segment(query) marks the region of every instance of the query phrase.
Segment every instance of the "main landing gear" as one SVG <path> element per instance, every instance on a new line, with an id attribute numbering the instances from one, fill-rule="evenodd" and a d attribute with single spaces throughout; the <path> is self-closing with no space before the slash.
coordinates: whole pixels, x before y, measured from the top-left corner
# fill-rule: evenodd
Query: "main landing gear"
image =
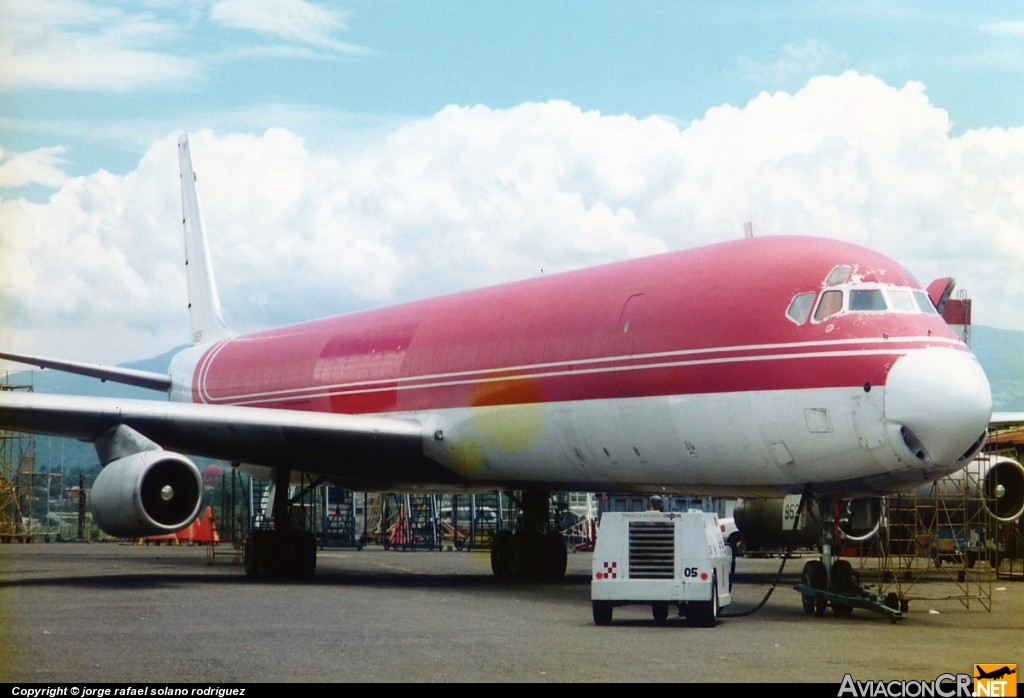
<path id="1" fill-rule="evenodd" d="M 244 567 L 248 577 L 309 578 L 314 574 L 316 565 L 317 546 L 315 538 L 312 533 L 300 529 L 280 530 L 262 530 L 254 529 L 249 531 L 245 541 L 244 554 Z"/>
<path id="2" fill-rule="evenodd" d="M 317 550 L 316 539 L 311 532 L 292 527 L 288 507 L 304 495 L 309 487 L 291 500 L 288 496 L 290 481 L 290 470 L 281 468 L 275 471 L 272 507 L 273 530 L 251 529 L 247 534 L 244 545 L 244 568 L 248 577 L 297 578 L 302 579 L 311 577 L 315 573 Z"/>
<path id="3" fill-rule="evenodd" d="M 885 615 L 894 623 L 903 619 L 903 614 L 907 609 L 907 601 L 901 601 L 894 592 L 886 596 L 873 592 L 873 585 L 864 585 L 848 560 L 841 559 L 833 560 L 832 551 L 839 538 L 838 515 L 841 502 L 834 498 L 822 497 L 817 499 L 821 518 L 821 539 L 822 559 L 808 561 L 804 566 L 800 583 L 793 588 L 801 593 L 802 606 L 806 614 L 818 617 L 825 616 L 827 608 L 831 606 L 834 616 L 848 617 L 856 607 Z M 809 499 L 806 493 L 804 499 Z"/>
<path id="4" fill-rule="evenodd" d="M 554 581 L 562 578 L 566 572 L 567 556 L 565 540 L 561 533 L 551 530 L 545 532 L 549 518 L 549 493 L 545 491 L 523 491 L 519 503 L 523 512 L 521 528 L 514 533 L 500 530 L 494 537 L 491 547 L 491 565 L 494 575 L 500 579 L 517 579 L 533 581 Z"/>

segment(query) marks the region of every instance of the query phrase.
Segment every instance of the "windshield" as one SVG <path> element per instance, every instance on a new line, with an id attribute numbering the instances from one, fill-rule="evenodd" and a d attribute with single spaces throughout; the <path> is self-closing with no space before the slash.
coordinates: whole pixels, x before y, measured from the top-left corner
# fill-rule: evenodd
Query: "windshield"
<path id="1" fill-rule="evenodd" d="M 853 313 L 938 314 L 924 290 L 884 286 L 877 284 L 855 284 L 829 288 L 826 283 L 826 288 L 819 296 L 812 317 L 814 324 L 840 314 Z M 799 326 L 807 322 L 809 312 L 814 303 L 815 293 L 807 292 L 796 295 L 792 300 L 785 315 Z M 828 280 L 833 280 L 840 275 L 834 272 Z"/>

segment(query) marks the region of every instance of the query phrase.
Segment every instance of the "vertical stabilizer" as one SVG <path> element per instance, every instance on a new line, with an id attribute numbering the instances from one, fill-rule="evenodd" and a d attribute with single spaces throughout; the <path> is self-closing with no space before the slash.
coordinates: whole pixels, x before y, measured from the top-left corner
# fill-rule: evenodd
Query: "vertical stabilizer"
<path id="1" fill-rule="evenodd" d="M 213 274 L 206 234 L 199 203 L 195 175 L 193 171 L 187 134 L 182 134 L 178 141 L 182 198 L 183 220 L 185 242 L 189 313 L 193 345 L 215 341 L 235 334 L 226 327 L 222 317 L 220 303 Z"/>

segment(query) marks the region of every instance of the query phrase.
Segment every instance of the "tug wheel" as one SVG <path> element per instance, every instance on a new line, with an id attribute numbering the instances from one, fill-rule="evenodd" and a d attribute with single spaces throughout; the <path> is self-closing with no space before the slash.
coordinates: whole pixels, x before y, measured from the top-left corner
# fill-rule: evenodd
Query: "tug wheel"
<path id="1" fill-rule="evenodd" d="M 611 602 L 599 601 L 592 601 L 592 607 L 593 617 L 595 625 L 604 626 L 609 625 L 612 619 L 613 609 Z"/>

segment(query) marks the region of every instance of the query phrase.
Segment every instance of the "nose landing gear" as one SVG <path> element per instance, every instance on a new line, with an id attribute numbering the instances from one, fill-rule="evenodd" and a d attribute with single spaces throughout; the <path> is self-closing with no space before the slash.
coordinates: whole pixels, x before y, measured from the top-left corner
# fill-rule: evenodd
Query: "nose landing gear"
<path id="1" fill-rule="evenodd" d="M 859 573 L 855 571 L 849 561 L 841 559 L 832 561 L 832 551 L 838 537 L 837 515 L 840 503 L 838 499 L 830 497 L 818 497 L 818 503 L 821 514 L 821 538 L 822 560 L 810 560 L 804 566 L 800 583 L 793 588 L 801 594 L 802 605 L 805 613 L 823 618 L 829 605 L 837 617 L 849 616 L 855 607 L 888 616 L 892 623 L 903 620 L 903 614 L 907 609 L 906 601 L 901 601 L 894 593 L 884 596 L 873 591 L 873 585 L 862 584 Z M 806 492 L 800 504 L 801 511 L 810 492 Z"/>

